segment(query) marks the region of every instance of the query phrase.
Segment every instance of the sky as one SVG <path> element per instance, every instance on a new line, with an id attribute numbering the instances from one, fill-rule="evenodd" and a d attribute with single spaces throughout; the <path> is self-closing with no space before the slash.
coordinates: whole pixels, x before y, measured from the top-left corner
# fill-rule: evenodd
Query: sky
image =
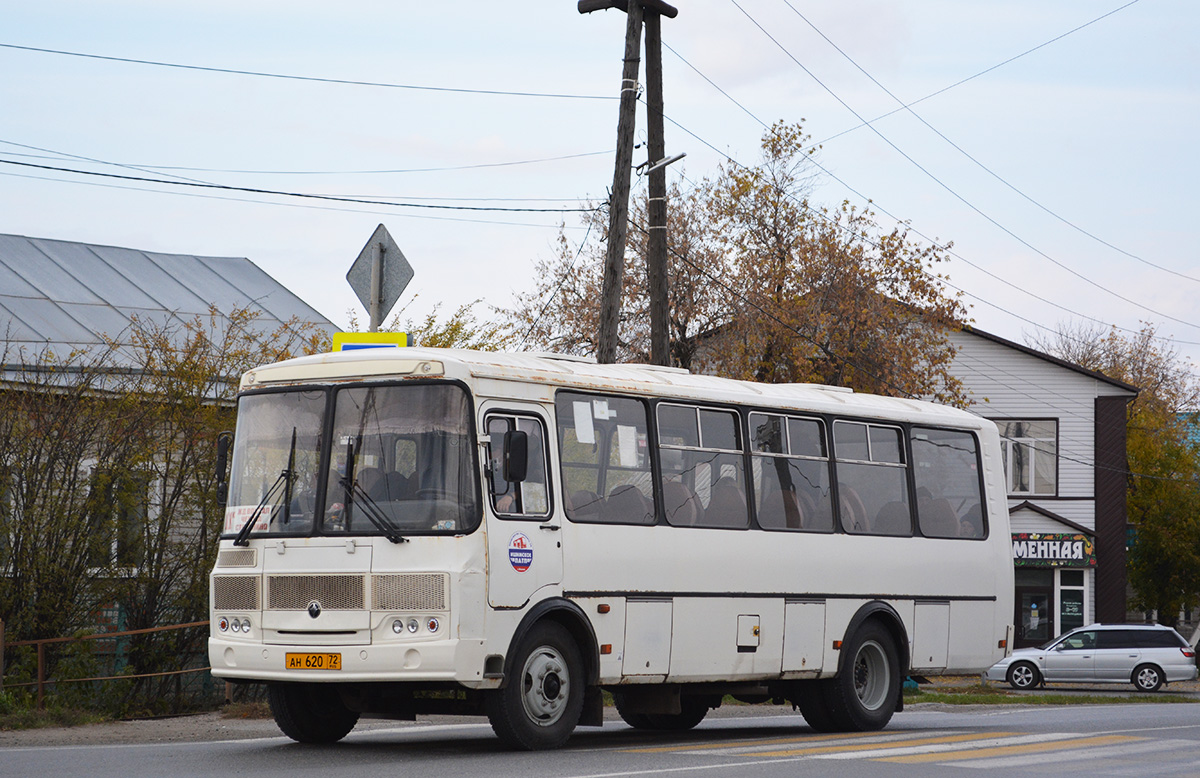
<path id="1" fill-rule="evenodd" d="M 536 262 L 553 257 L 561 227 L 573 246 L 585 236 L 577 209 L 605 198 L 612 181 L 625 14 L 614 9 L 580 16 L 573 0 L 342 3 L 112 0 L 101 2 L 0 3 L 0 232 L 184 254 L 248 257 L 340 327 L 368 319 L 344 276 L 379 222 L 387 227 L 416 272 L 394 312 L 419 319 L 440 303 L 443 314 L 478 299 L 481 318 L 536 286 Z M 906 221 L 915 240 L 954 243 L 943 270 L 967 303 L 976 326 L 1019 343 L 1079 323 L 1135 331 L 1149 322 L 1184 359 L 1200 363 L 1200 244 L 1192 233 L 1200 207 L 1200 160 L 1193 143 L 1200 134 L 1200 4 L 1192 0 L 995 0 L 967 3 L 944 0 L 678 0 L 679 16 L 663 20 L 666 153 L 688 155 L 668 169 L 668 180 L 713 178 L 725 160 L 755 164 L 765 123 L 798 121 L 821 146 L 814 202 L 870 204 L 884 229 Z M 113 175 L 378 201 L 353 203 L 128 180 Z M 304 77 L 308 80 L 222 72 L 231 70 Z M 636 137 L 646 138 L 642 112 Z"/>

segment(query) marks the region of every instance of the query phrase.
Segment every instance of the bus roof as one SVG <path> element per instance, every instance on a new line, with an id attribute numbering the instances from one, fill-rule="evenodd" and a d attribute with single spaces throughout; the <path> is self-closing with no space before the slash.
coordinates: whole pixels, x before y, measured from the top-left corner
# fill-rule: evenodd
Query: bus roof
<path id="1" fill-rule="evenodd" d="M 409 347 L 361 349 L 305 356 L 255 368 L 244 375 L 240 389 L 245 390 L 290 384 L 428 377 L 458 379 L 476 386 L 481 381 L 503 381 L 543 387 L 547 400 L 552 398 L 554 389 L 563 388 L 763 406 L 788 410 L 837 413 L 919 422 L 937 421 L 968 427 L 979 427 L 984 420 L 969 412 L 925 401 L 856 393 L 846 388 L 804 383 L 768 384 L 691 373 L 682 369 L 640 364 L 598 364 L 592 359 L 565 355 L 492 352 L 439 348 Z"/>

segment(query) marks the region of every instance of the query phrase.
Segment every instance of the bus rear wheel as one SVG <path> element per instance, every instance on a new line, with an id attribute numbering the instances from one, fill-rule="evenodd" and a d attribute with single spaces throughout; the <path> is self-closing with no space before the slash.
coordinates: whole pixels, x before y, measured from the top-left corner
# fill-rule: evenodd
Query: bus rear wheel
<path id="1" fill-rule="evenodd" d="M 882 729 L 889 722 L 896 708 L 901 690 L 901 682 L 898 655 L 893 638 L 887 629 L 877 621 L 868 621 L 842 646 L 847 658 L 838 677 L 826 682 L 824 696 L 830 718 L 837 729 L 844 731 L 866 731 Z"/>
<path id="2" fill-rule="evenodd" d="M 512 663 L 513 673 L 503 688 L 490 692 L 484 703 L 489 720 L 497 736 L 510 747 L 527 750 L 557 749 L 566 742 L 577 724 L 582 713 L 585 684 L 582 659 L 579 649 L 566 629 L 554 622 L 541 622 L 533 627 L 521 640 L 514 654 Z"/>
<path id="3" fill-rule="evenodd" d="M 275 683 L 268 686 L 268 702 L 276 723 L 284 734 L 299 743 L 322 744 L 337 742 L 347 735 L 355 726 L 360 714 L 347 708 L 336 688 L 330 685 L 309 683 Z"/>

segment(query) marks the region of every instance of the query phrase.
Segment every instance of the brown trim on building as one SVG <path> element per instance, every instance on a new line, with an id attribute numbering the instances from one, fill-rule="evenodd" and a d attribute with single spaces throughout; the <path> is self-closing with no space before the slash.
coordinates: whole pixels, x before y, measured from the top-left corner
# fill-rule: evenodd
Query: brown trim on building
<path id="1" fill-rule="evenodd" d="M 1097 622 L 1122 623 L 1126 617 L 1126 538 L 1127 510 L 1126 503 L 1128 471 L 1126 453 L 1126 405 L 1132 398 L 1121 396 L 1095 397 L 1095 460 L 1094 475 L 1096 552 L 1097 556 L 1095 603 Z"/>

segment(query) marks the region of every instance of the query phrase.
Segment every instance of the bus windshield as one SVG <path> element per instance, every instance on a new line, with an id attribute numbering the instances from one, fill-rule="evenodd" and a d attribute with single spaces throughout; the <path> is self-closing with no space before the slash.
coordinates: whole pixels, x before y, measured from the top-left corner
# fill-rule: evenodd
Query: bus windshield
<path id="1" fill-rule="evenodd" d="M 226 534 L 251 533 L 279 535 L 383 535 L 398 543 L 410 534 L 461 534 L 475 529 L 480 519 L 469 399 L 461 387 L 447 384 L 411 384 L 407 385 L 365 385 L 251 394 L 240 398 L 224 530 Z"/>

